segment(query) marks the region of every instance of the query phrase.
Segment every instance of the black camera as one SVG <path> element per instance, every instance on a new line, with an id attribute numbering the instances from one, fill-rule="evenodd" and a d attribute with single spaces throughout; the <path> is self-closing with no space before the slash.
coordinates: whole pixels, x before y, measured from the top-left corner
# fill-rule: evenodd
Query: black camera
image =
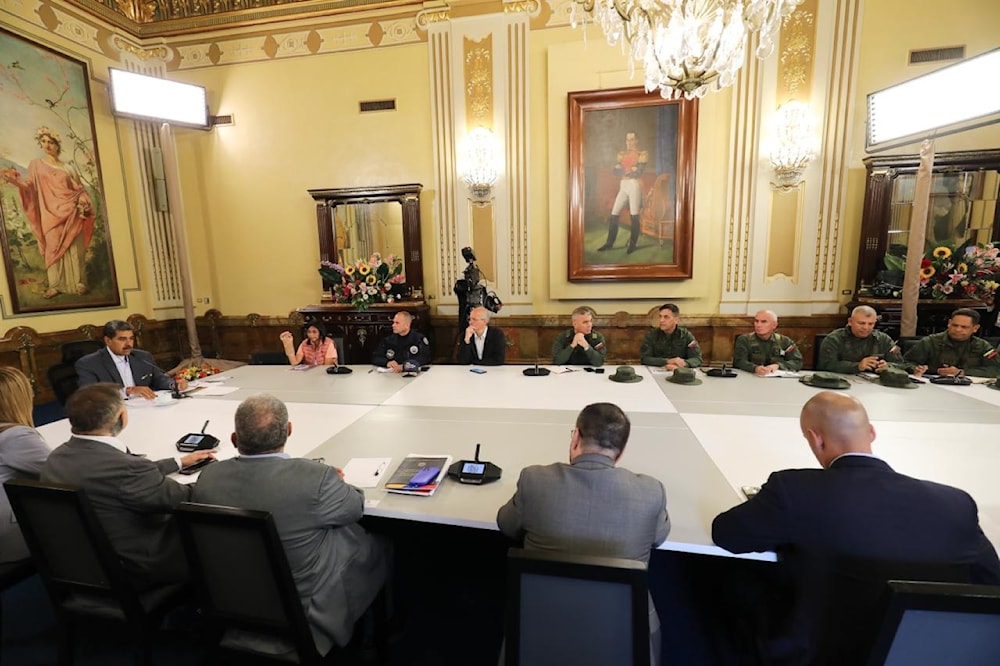
<path id="1" fill-rule="evenodd" d="M 474 307 L 484 307 L 491 312 L 498 313 L 502 307 L 502 303 L 495 292 L 487 290 L 481 271 L 476 264 L 476 257 L 472 247 L 464 247 L 461 251 L 462 257 L 468 263 L 463 273 L 463 278 L 457 281 L 453 288 L 454 293 L 458 296 L 460 308 L 460 325 L 464 325 L 468 318 L 468 314 Z"/>

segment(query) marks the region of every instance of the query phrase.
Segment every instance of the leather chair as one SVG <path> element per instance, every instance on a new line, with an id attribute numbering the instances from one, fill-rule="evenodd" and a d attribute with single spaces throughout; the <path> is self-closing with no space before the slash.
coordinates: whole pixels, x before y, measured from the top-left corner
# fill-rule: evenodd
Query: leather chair
<path id="1" fill-rule="evenodd" d="M 617 665 L 649 666 L 651 661 L 650 648 L 647 568 L 643 563 L 631 560 L 512 548 L 508 553 L 507 596 L 505 627 L 504 662 L 506 666 L 527 666 L 557 664 L 580 666 Z"/>
<path id="2" fill-rule="evenodd" d="M 766 661 L 785 664 L 863 664 L 873 644 L 889 580 L 936 581 L 967 583 L 970 579 L 970 565 L 946 562 L 914 562 L 851 557 L 819 551 L 799 550 L 786 559 L 795 579 L 795 600 L 791 610 L 791 624 L 766 644 Z"/>
<path id="3" fill-rule="evenodd" d="M 1000 663 L 1000 587 L 994 586 L 902 581 L 889 581 L 888 594 L 877 637 L 865 663 L 869 666 L 889 666 L 896 663 L 911 666 L 938 666 L 942 664 L 989 665 Z"/>
<path id="4" fill-rule="evenodd" d="M 79 380 L 78 375 L 73 364 L 59 363 L 48 368 L 46 374 L 48 381 L 60 404 L 65 406 L 68 397 L 77 390 Z"/>
<path id="5" fill-rule="evenodd" d="M 72 365 L 78 360 L 84 356 L 98 350 L 102 349 L 105 345 L 99 340 L 88 339 L 86 340 L 68 342 L 61 345 L 62 363 Z"/>
<path id="6" fill-rule="evenodd" d="M 897 343 L 900 348 L 900 352 L 903 356 L 915 346 L 925 336 L 902 336 L 898 338 Z"/>
<path id="7" fill-rule="evenodd" d="M 255 352 L 251 354 L 250 361 L 250 365 L 288 365 L 289 362 L 287 356 L 282 352 Z"/>
<path id="8" fill-rule="evenodd" d="M 125 630 L 117 629 L 114 635 L 133 643 L 134 662 L 140 666 L 148 666 L 151 662 L 152 639 L 165 613 L 175 607 L 189 595 L 189 590 L 181 584 L 161 586 L 137 593 L 130 584 L 121 563 L 84 492 L 69 486 L 17 479 L 7 481 L 4 486 L 36 567 L 48 592 L 55 612 L 59 630 L 58 663 L 62 666 L 73 664 L 76 626 L 81 619 L 108 621 L 125 625 Z"/>
<path id="9" fill-rule="evenodd" d="M 814 340 L 812 362 L 811 368 L 814 370 L 818 369 L 818 364 L 820 355 L 820 351 L 823 340 L 827 337 L 828 333 L 814 335 Z"/>
<path id="10" fill-rule="evenodd" d="M 324 656 L 317 649 L 279 536 L 270 513 L 227 507 L 182 502 L 174 512 L 196 584 L 202 596 L 202 610 L 223 629 L 222 636 L 209 663 L 223 663 L 231 657 L 234 663 L 242 664 L 247 657 L 306 665 L 326 664 L 337 657 L 337 648 Z M 377 639 L 384 639 L 385 596 L 381 593 L 375 602 Z M 377 640 L 376 648 L 382 653 L 380 663 L 384 663 L 386 640 Z"/>

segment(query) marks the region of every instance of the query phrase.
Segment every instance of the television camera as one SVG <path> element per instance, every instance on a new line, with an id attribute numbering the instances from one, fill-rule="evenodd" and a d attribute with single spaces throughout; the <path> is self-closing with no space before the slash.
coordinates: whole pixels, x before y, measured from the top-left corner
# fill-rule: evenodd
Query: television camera
<path id="1" fill-rule="evenodd" d="M 468 263 L 463 272 L 463 277 L 455 282 L 453 290 L 458 299 L 459 307 L 459 326 L 462 330 L 468 323 L 468 318 L 472 309 L 481 306 L 494 313 L 499 312 L 502 307 L 502 303 L 496 293 L 487 289 L 485 281 L 479 268 L 476 264 L 476 257 L 471 247 L 466 247 L 461 250 L 462 257 Z"/>

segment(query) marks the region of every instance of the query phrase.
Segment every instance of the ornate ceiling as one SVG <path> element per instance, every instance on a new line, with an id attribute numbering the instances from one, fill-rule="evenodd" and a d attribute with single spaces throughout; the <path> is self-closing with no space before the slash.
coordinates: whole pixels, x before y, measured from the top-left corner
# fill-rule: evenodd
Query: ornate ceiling
<path id="1" fill-rule="evenodd" d="M 326 15 L 404 7 L 410 5 L 419 9 L 422 3 L 409 0 L 67 0 L 72 4 L 106 20 L 136 37 L 178 35 L 263 22 L 305 17 L 311 15 Z"/>

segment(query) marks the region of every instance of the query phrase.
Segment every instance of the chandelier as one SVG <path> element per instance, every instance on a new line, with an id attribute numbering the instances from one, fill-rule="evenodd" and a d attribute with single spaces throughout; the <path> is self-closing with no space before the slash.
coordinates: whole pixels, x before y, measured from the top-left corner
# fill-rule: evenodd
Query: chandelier
<path id="1" fill-rule="evenodd" d="M 789 191 L 798 187 L 808 166 L 816 156 L 818 149 L 818 142 L 815 135 L 815 121 L 811 112 L 806 104 L 796 101 L 788 101 L 777 110 L 773 123 L 773 138 L 769 153 L 770 162 L 774 172 L 774 179 L 771 183 L 772 189 L 783 191 Z"/>
<path id="2" fill-rule="evenodd" d="M 572 24 L 576 28 L 576 3 L 581 6 L 603 30 L 610 44 L 628 44 L 631 75 L 635 62 L 643 62 L 646 92 L 658 90 L 664 99 L 696 98 L 732 85 L 745 60 L 746 44 L 749 32 L 760 32 L 756 56 L 764 59 L 771 54 L 781 19 L 791 13 L 803 0 L 574 0 Z"/>

